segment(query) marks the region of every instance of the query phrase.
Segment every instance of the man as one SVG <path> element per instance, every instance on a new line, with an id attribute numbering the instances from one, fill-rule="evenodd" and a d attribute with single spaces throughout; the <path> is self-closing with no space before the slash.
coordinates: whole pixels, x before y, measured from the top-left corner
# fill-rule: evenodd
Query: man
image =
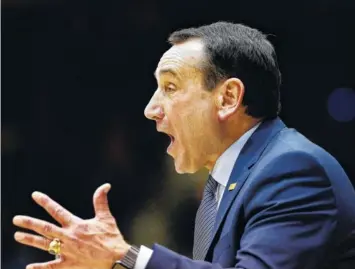
<path id="1" fill-rule="evenodd" d="M 193 260 L 182 256 L 157 244 L 151 248 L 130 246 L 123 238 L 108 207 L 107 193 L 111 187 L 107 184 L 99 187 L 93 196 L 96 215 L 93 219 L 83 220 L 75 216 L 45 195 L 37 192 L 33 194 L 33 199 L 60 223 L 62 227 L 26 216 L 15 216 L 14 221 L 15 225 L 32 230 L 40 234 L 16 233 L 14 238 L 21 243 L 46 250 L 61 257 L 47 263 L 30 265 L 30 269 L 89 268 L 102 269 L 119 268 L 117 264 L 123 264 L 123 268 L 148 269 L 204 269 L 211 268 L 278 269 L 355 268 L 355 209 L 355 192 L 346 174 L 336 160 L 325 151 L 308 140 L 294 129 L 290 129 L 278 118 L 279 102 L 280 73 L 273 47 L 260 31 L 238 24 L 221 22 L 202 27 L 181 30 L 172 34 L 169 40 L 172 46 L 162 57 L 155 72 L 158 86 L 145 110 L 145 116 L 156 122 L 157 130 L 170 136 L 171 142 L 167 151 L 174 159 L 177 173 L 193 173 L 204 167 L 211 171 L 196 218 Z"/>

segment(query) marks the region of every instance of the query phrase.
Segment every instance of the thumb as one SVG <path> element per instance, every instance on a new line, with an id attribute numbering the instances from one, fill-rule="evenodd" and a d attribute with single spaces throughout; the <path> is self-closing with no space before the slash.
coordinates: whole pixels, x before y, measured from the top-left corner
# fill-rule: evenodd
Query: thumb
<path id="1" fill-rule="evenodd" d="M 105 218 L 110 217 L 112 216 L 109 207 L 108 201 L 107 194 L 111 188 L 110 184 L 107 183 L 102 185 L 95 191 L 93 198 L 93 203 L 96 217 L 101 218 Z"/>

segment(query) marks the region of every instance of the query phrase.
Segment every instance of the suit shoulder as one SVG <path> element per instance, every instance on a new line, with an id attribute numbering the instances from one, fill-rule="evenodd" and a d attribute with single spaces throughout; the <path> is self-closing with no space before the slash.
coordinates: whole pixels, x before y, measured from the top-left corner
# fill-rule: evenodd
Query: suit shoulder
<path id="1" fill-rule="evenodd" d="M 339 201 L 343 201 L 342 197 L 347 197 L 348 201 L 355 202 L 355 192 L 354 187 L 345 171 L 338 161 L 328 152 L 324 149 L 293 129 L 286 128 L 278 134 L 268 146 L 256 165 L 255 166 L 252 173 L 258 178 L 268 180 L 267 177 L 273 177 L 289 175 L 297 175 L 308 176 L 314 180 L 320 180 L 326 185 L 330 184 Z M 351 204 L 345 201 L 344 203 Z"/>
<path id="2" fill-rule="evenodd" d="M 315 143 L 311 141 L 305 136 L 294 129 L 290 128 L 286 128 L 280 132 L 270 144 L 265 152 L 265 157 L 271 157 L 271 159 L 275 158 L 284 157 L 294 158 L 300 160 L 307 160 L 312 162 L 321 166 L 335 166 L 341 168 L 339 163 L 330 153 L 320 146 Z"/>

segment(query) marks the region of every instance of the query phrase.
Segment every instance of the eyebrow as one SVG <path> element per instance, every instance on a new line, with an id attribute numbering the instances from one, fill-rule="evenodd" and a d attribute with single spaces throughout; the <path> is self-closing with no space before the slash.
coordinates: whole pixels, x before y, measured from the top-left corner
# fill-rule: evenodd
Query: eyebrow
<path id="1" fill-rule="evenodd" d="M 157 69 L 154 73 L 155 78 L 159 77 L 157 76 L 159 75 L 166 74 L 170 74 L 175 77 L 178 78 L 180 77 L 176 71 L 175 69 L 169 68 L 163 68 L 159 69 L 159 72 L 157 72 Z"/>

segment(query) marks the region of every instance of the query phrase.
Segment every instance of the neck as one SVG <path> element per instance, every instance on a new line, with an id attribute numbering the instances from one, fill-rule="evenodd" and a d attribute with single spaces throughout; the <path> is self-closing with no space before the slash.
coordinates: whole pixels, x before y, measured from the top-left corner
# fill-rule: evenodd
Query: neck
<path id="1" fill-rule="evenodd" d="M 257 119 L 249 117 L 245 120 L 231 123 L 221 129 L 221 135 L 217 142 L 216 149 L 215 153 L 210 158 L 209 162 L 204 166 L 211 172 L 216 162 L 221 155 L 234 143 L 248 131 L 254 127 L 254 126 L 260 122 L 260 119 Z M 235 128 L 236 125 L 239 128 Z"/>

